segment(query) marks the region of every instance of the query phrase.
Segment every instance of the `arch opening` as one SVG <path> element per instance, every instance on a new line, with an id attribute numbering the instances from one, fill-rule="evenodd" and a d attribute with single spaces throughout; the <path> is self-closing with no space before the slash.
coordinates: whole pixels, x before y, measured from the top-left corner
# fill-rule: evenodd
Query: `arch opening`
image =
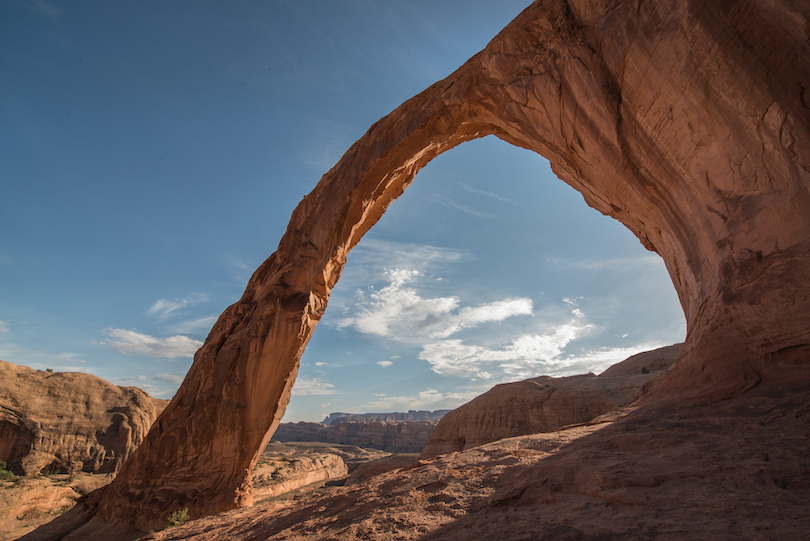
<path id="1" fill-rule="evenodd" d="M 497 385 L 541 375 L 564 376 L 599 371 L 636 353 L 683 341 L 685 333 L 683 313 L 660 257 L 646 250 L 624 226 L 585 205 L 580 194 L 559 180 L 542 157 L 489 136 L 463 144 L 440 155 L 417 174 L 415 181 L 350 253 L 340 281 L 332 291 L 328 307 L 301 360 L 301 366 L 283 422 L 320 422 L 333 412 L 381 412 L 452 409 Z"/>

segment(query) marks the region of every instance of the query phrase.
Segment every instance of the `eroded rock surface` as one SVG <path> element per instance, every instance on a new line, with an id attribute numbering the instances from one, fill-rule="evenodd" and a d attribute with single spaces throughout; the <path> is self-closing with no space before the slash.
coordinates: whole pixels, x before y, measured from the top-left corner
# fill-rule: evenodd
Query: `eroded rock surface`
<path id="1" fill-rule="evenodd" d="M 257 500 L 274 497 L 320 481 L 344 477 L 348 475 L 348 469 L 342 458 L 334 454 L 320 454 L 312 453 L 293 456 L 285 455 L 278 455 L 265 453 L 259 460 L 253 473 L 254 496 Z"/>
<path id="2" fill-rule="evenodd" d="M 588 204 L 623 223 L 650 249 L 662 256 L 685 311 L 688 332 L 682 354 L 669 376 L 649 391 L 644 408 L 663 403 L 685 410 L 765 386 L 786 394 L 802 389 L 810 378 L 810 51 L 808 3 L 796 0 L 633 0 L 539 0 L 527 8 L 481 52 L 447 78 L 424 91 L 372 126 L 295 210 L 277 251 L 254 273 L 242 298 L 221 316 L 197 355 L 182 387 L 110 487 L 89 496 L 82 517 L 63 521 L 81 538 L 98 531 L 148 530 L 163 525 L 167 509 L 188 507 L 193 518 L 252 503 L 249 472 L 283 416 L 302 353 L 327 304 L 350 251 L 433 157 L 463 142 L 491 134 L 547 157 L 556 175 L 582 193 Z M 584 483 L 581 472 L 598 473 L 569 460 L 558 465 Z M 505 490 L 501 508 L 509 508 L 512 496 Z M 691 458 L 692 475 L 702 468 Z M 601 434 L 582 440 L 601 441 Z"/>
<path id="3" fill-rule="evenodd" d="M 678 344 L 633 356 L 613 366 L 598 376 L 591 374 L 559 378 L 543 376 L 518 382 L 498 385 L 489 391 L 447 414 L 440 422 L 422 453 L 423 459 L 474 447 L 504 438 L 555 431 L 565 426 L 585 423 L 624 406 L 651 380 L 664 374 L 678 359 L 682 345 Z"/>
<path id="4" fill-rule="evenodd" d="M 281 442 L 323 442 L 345 444 L 376 449 L 392 453 L 418 453 L 422 451 L 436 428 L 437 421 L 358 421 L 337 419 L 330 425 L 305 422 L 280 424 L 273 437 Z"/>
<path id="5" fill-rule="evenodd" d="M 810 393 L 804 392 L 786 398 L 770 389 L 766 392 L 755 389 L 742 397 L 692 409 L 687 413 L 667 409 L 639 408 L 618 421 L 507 439 L 417 463 L 296 502 L 269 503 L 205 518 L 152 537 L 157 541 L 201 541 L 228 540 L 309 541 L 341 539 L 424 541 L 467 541 L 472 539 L 531 540 L 691 541 L 697 539 L 777 541 L 807 538 L 810 515 L 810 464 L 807 459 Z"/>
<path id="6" fill-rule="evenodd" d="M 0 460 L 7 462 L 12 472 L 25 475 L 78 472 L 99 473 L 111 473 L 116 471 L 127 457 L 138 447 L 151 426 L 168 401 L 153 398 L 136 387 L 119 387 L 92 375 L 80 373 L 56 373 L 41 371 L 0 361 Z"/>

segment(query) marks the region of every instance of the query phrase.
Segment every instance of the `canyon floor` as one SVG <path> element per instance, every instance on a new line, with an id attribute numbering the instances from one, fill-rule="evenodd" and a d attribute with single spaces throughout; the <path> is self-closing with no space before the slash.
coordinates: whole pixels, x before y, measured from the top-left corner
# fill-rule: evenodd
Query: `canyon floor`
<path id="1" fill-rule="evenodd" d="M 266 501 L 246 508 L 188 522 L 182 526 L 149 535 L 143 538 L 164 541 L 196 540 L 292 540 L 361 539 L 369 540 L 502 539 L 517 540 L 544 539 L 567 540 L 652 539 L 660 541 L 690 539 L 732 539 L 765 540 L 808 539 L 810 529 L 810 390 L 787 394 L 776 389 L 761 388 L 732 399 L 686 408 L 671 404 L 621 410 L 593 422 L 548 433 L 511 438 L 427 460 L 369 478 L 353 486 L 327 487 L 300 499 Z"/>
<path id="2" fill-rule="evenodd" d="M 344 479 L 353 471 L 363 472 L 371 462 L 383 462 L 398 459 L 396 455 L 373 449 L 364 449 L 356 446 L 314 442 L 286 443 L 270 442 L 259 460 L 253 473 L 254 495 L 257 501 L 294 501 L 313 491 L 323 491 L 330 480 L 337 478 Z M 75 506 L 80 497 L 111 482 L 114 474 L 93 474 L 82 472 L 68 474 L 25 476 L 8 476 L 0 481 L 0 541 L 12 541 L 55 519 Z M 406 462 L 416 460 L 416 455 L 405 455 Z"/>

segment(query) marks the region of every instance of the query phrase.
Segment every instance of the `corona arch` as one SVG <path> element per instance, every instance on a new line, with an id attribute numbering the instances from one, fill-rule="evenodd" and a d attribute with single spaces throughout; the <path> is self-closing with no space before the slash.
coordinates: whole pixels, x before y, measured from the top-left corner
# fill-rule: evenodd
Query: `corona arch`
<path id="1" fill-rule="evenodd" d="M 89 496 L 81 512 L 144 531 L 163 525 L 166 509 L 188 508 L 192 518 L 251 504 L 250 471 L 283 415 L 296 376 L 299 359 L 322 314 L 350 251 L 433 157 L 461 143 L 490 134 L 547 157 L 558 177 L 580 191 L 589 205 L 620 221 L 664 260 L 686 315 L 688 333 L 684 351 L 672 375 L 647 399 L 694 402 L 732 395 L 768 378 L 805 379 L 810 333 L 810 49 L 805 29 L 810 13 L 797 2 L 665 0 L 653 2 L 629 2 L 542 0 L 531 5 L 482 51 L 449 77 L 424 91 L 372 126 L 296 208 L 277 250 L 252 276 L 242 298 L 222 314 L 199 352 L 180 390 L 110 486 Z"/>

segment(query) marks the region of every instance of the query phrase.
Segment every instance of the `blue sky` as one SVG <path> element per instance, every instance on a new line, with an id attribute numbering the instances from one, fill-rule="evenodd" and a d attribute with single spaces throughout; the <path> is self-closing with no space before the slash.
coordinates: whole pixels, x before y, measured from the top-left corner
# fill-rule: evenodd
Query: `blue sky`
<path id="1" fill-rule="evenodd" d="M 7 0 L 0 9 L 0 359 L 41 369 L 90 372 L 120 385 L 136 385 L 159 397 L 171 398 L 217 316 L 240 297 L 252 271 L 274 251 L 296 204 L 371 124 L 426 87 L 448 75 L 479 50 L 530 2 L 321 0 L 217 2 L 93 2 L 46 0 Z M 305 355 L 285 421 L 320 420 L 330 412 L 454 408 L 498 383 L 534 376 L 597 372 L 633 353 L 684 339 L 684 317 L 662 262 L 620 224 L 587 207 L 579 194 L 556 178 L 543 158 L 490 137 L 462 145 L 431 162 L 356 248 Z"/>

